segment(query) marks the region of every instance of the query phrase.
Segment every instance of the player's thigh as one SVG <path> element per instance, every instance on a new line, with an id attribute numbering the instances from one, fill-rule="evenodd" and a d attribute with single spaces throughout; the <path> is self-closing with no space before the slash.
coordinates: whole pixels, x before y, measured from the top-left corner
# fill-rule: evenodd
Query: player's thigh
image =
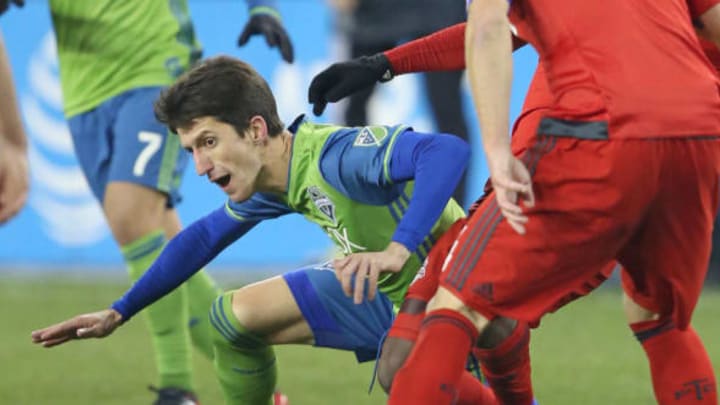
<path id="1" fill-rule="evenodd" d="M 233 292 L 232 299 L 232 309 L 237 320 L 246 329 L 265 338 L 269 344 L 285 344 L 290 343 L 309 344 L 313 342 L 312 332 L 289 286 L 284 277 L 278 276 L 245 286 Z"/>
<path id="2" fill-rule="evenodd" d="M 373 300 L 364 299 L 361 304 L 354 304 L 353 299 L 345 295 L 330 265 L 326 264 L 304 268 L 283 275 L 305 320 L 312 331 L 315 346 L 326 347 L 354 351 L 359 361 L 374 360 L 383 337 L 392 324 L 394 313 L 392 304 L 385 294 L 379 292 Z"/>
<path id="3" fill-rule="evenodd" d="M 640 322 L 655 320 L 659 318 L 659 314 L 657 312 L 647 308 L 635 301 L 633 297 L 636 292 L 635 291 L 631 281 L 623 269 L 622 274 L 622 283 L 623 293 L 622 300 L 624 313 L 628 324 L 632 324 Z"/>
<path id="4" fill-rule="evenodd" d="M 607 268 L 629 235 L 634 219 L 642 210 L 648 197 L 630 198 L 627 192 L 641 180 L 627 174 L 625 151 L 609 141 L 594 142 L 569 138 L 539 137 L 522 158 L 532 175 L 537 204 L 526 211 L 529 218 L 526 235 L 516 234 L 504 219 L 495 198 L 486 199 L 469 220 L 443 268 L 440 285 L 485 317 L 491 319 L 498 315 L 534 323 L 545 313 L 553 311 L 573 299 L 588 293 L 606 278 Z"/>
<path id="5" fill-rule="evenodd" d="M 155 119 L 153 111 L 153 103 L 162 89 L 161 87 L 146 87 L 132 90 L 122 94 L 117 105 L 112 129 L 113 155 L 108 175 L 108 182 L 126 182 L 141 185 L 167 195 L 166 203 L 170 208 L 180 201 L 181 197 L 179 191 L 182 176 L 188 160 L 188 154 L 181 148 L 178 136 L 172 133 Z"/>
<path id="6" fill-rule="evenodd" d="M 639 306 L 662 316 L 672 315 L 678 327 L 684 328 L 689 322 L 703 286 L 707 270 L 711 247 L 711 239 L 719 193 L 718 181 L 720 156 L 720 141 L 708 139 L 691 141 L 671 140 L 660 140 L 653 142 L 656 149 L 655 153 L 663 160 L 663 174 L 660 181 L 662 188 L 640 226 L 617 257 L 625 268 L 623 283 L 626 293 Z"/>

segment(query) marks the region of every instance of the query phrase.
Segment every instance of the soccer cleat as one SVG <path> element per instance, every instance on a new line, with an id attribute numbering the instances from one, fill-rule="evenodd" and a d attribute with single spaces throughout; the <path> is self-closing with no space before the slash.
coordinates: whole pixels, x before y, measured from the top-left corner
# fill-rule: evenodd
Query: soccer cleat
<path id="1" fill-rule="evenodd" d="M 273 405 L 289 405 L 289 400 L 287 396 L 278 391 L 276 391 L 273 395 Z"/>
<path id="2" fill-rule="evenodd" d="M 171 387 L 163 388 L 156 388 L 150 385 L 149 389 L 157 394 L 157 398 L 153 405 L 201 405 L 194 393 L 183 389 Z"/>

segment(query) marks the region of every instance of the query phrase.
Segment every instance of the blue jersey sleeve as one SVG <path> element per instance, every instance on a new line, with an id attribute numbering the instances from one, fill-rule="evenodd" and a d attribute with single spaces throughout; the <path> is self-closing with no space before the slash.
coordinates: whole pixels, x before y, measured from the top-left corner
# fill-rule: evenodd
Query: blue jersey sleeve
<path id="1" fill-rule="evenodd" d="M 118 311 L 126 321 L 139 311 L 151 304 L 179 286 L 207 264 L 229 245 L 238 239 L 262 220 L 278 217 L 292 211 L 278 198 L 269 194 L 256 193 L 247 201 L 240 203 L 230 202 L 183 230 L 169 242 L 155 262 L 124 296 L 113 304 L 112 308 Z"/>
<path id="2" fill-rule="evenodd" d="M 439 218 L 463 175 L 470 155 L 469 145 L 457 136 L 445 134 L 424 134 L 412 132 L 404 132 L 398 139 L 391 153 L 389 164 L 389 176 L 392 181 L 398 182 L 413 179 L 415 183 L 413 191 L 408 207 L 393 236 L 393 240 L 406 246 L 410 251 L 414 251 L 431 230 Z"/>
<path id="3" fill-rule="evenodd" d="M 466 142 L 455 136 L 443 134 L 424 134 L 411 131 L 401 127 L 367 127 L 362 129 L 348 129 L 334 134 L 327 142 L 321 156 L 321 170 L 326 180 L 338 190 L 353 200 L 373 205 L 388 204 L 399 195 L 406 181 L 415 180 L 414 190 L 408 208 L 395 231 L 393 240 L 405 246 L 413 252 L 430 231 L 444 209 L 463 173 L 469 158 L 470 149 Z"/>
<path id="4" fill-rule="evenodd" d="M 169 241 L 167 245 L 156 260 L 137 282 L 122 297 L 110 306 L 120 313 L 125 321 L 144 308 L 148 306 L 179 286 L 208 263 L 229 245 L 246 233 L 259 222 L 258 220 L 240 221 L 230 215 L 224 206 L 190 225 Z"/>
<path id="5" fill-rule="evenodd" d="M 395 184 L 390 178 L 387 167 L 389 163 L 390 151 L 399 134 L 407 130 L 407 127 L 394 127 L 376 126 L 359 128 L 345 128 L 334 133 L 325 144 L 320 154 L 320 169 L 325 180 L 342 193 L 353 200 L 370 205 L 384 205 L 389 203 L 400 195 L 403 185 Z"/>

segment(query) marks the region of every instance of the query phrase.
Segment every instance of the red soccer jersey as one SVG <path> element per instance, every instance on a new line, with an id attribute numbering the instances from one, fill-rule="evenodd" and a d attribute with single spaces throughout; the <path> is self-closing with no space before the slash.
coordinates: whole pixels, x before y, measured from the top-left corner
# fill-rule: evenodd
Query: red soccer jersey
<path id="1" fill-rule="evenodd" d="M 550 135 L 554 129 L 578 131 L 577 121 L 606 121 L 612 138 L 633 138 L 720 135 L 720 100 L 717 75 L 710 67 L 697 40 L 689 18 L 688 4 L 681 0 L 613 0 L 578 2 L 563 0 L 516 0 L 511 6 L 510 18 L 520 37 L 531 43 L 537 50 L 546 73 L 553 100 L 548 116 L 554 118 L 543 127 Z M 590 132 L 598 131 L 599 126 L 588 126 Z"/>

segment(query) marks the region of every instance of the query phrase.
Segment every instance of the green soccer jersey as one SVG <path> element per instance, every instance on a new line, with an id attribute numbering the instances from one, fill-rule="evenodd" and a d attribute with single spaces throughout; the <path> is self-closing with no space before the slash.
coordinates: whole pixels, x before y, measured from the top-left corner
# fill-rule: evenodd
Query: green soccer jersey
<path id="1" fill-rule="evenodd" d="M 148 86 L 167 86 L 194 61 L 199 58 L 201 51 L 190 20 L 186 0 L 50 0 L 52 19 L 56 36 L 65 113 L 68 118 L 89 110 L 108 99 L 130 89 Z"/>
<path id="2" fill-rule="evenodd" d="M 345 254 L 362 252 L 381 251 L 388 246 L 408 206 L 413 190 L 413 181 L 394 185 L 389 175 L 389 162 L 395 140 L 407 127 L 388 127 L 384 126 L 349 128 L 303 122 L 297 127 L 294 137 L 287 195 L 279 197 L 257 192 L 250 200 L 240 203 L 227 202 L 226 207 L 229 214 L 238 220 L 255 222 L 293 212 L 301 214 L 310 221 L 319 225 L 330 238 Z M 421 267 L 433 244 L 464 212 L 454 200 L 450 200 L 431 231 L 413 253 L 400 273 L 385 273 L 379 280 L 379 290 L 386 294 L 396 306 L 401 302 L 410 284 Z"/>

